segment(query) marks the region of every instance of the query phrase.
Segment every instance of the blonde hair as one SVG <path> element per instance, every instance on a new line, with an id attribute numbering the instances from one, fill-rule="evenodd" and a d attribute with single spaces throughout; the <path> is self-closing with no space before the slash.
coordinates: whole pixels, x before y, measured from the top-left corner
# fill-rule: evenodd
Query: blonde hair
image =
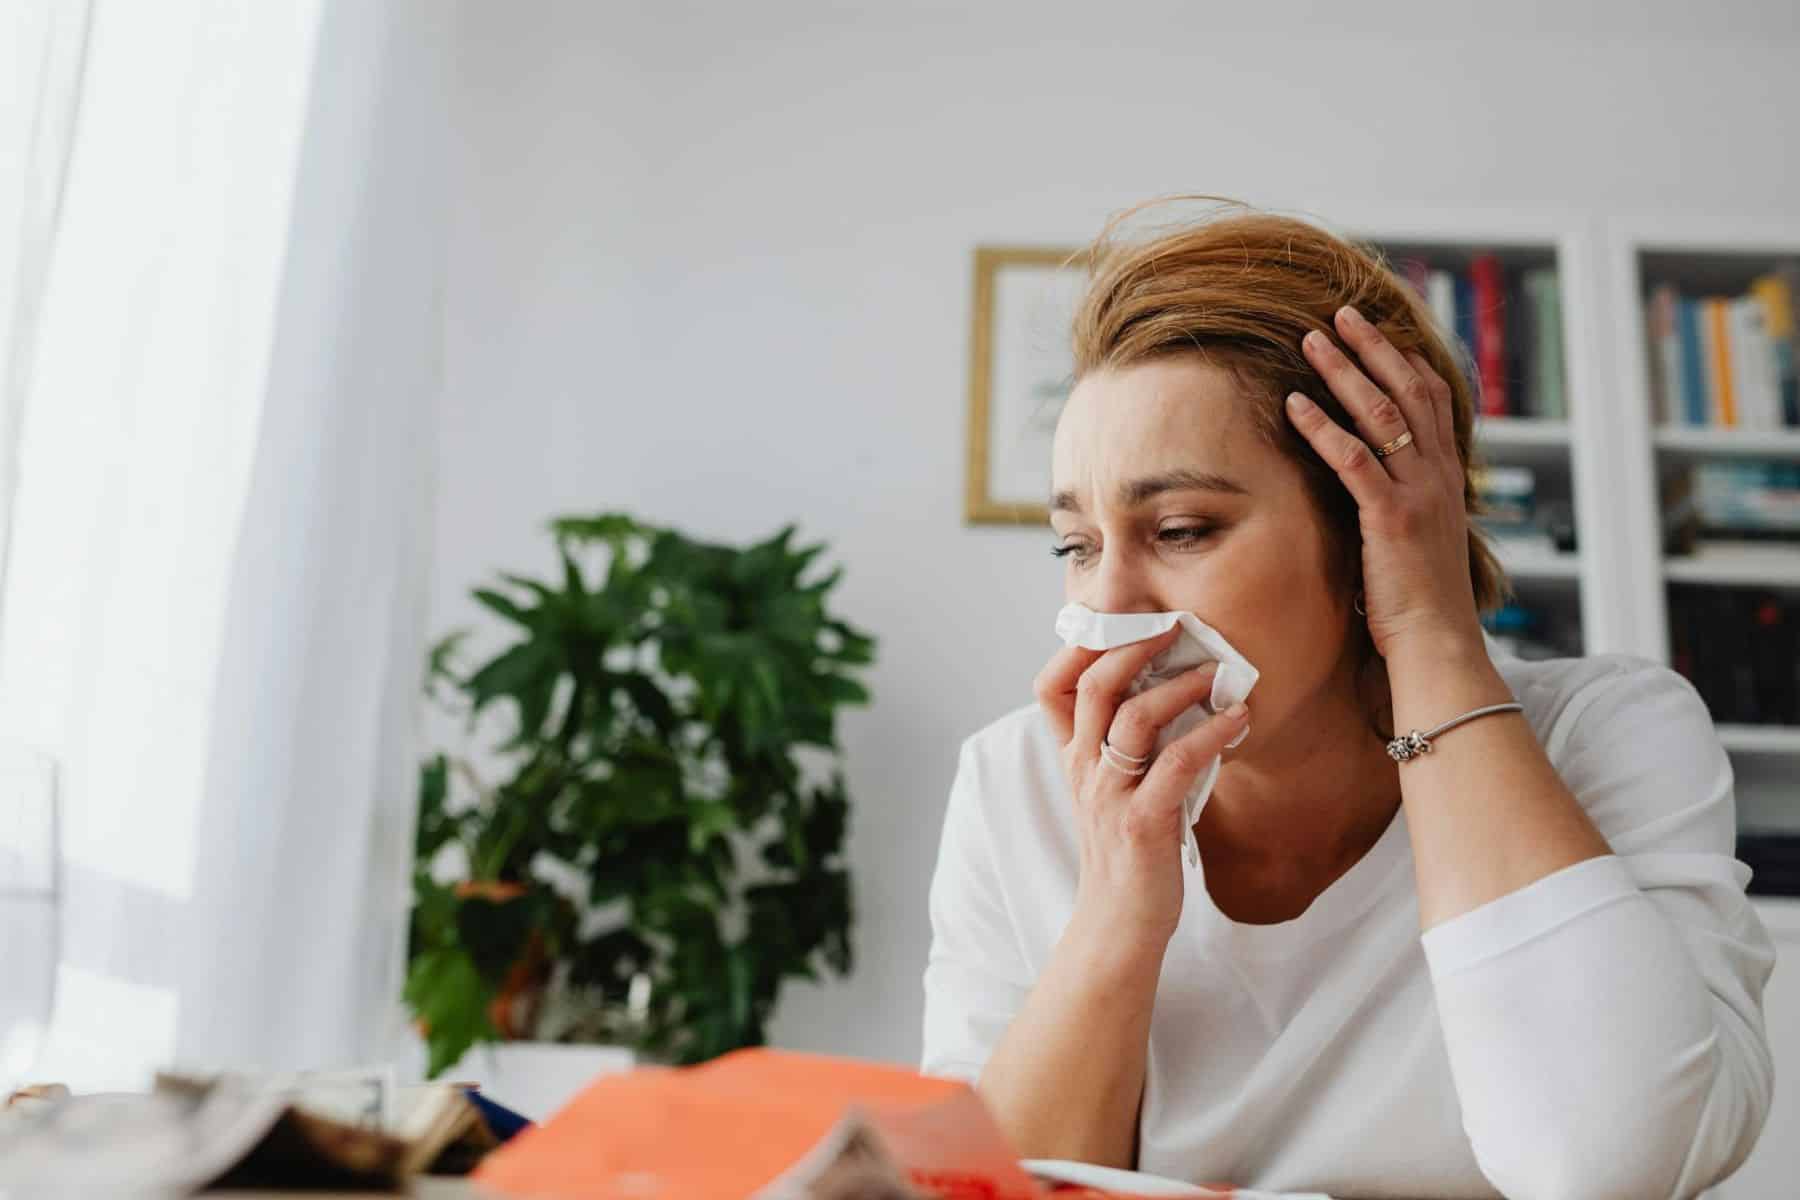
<path id="1" fill-rule="evenodd" d="M 1115 216 L 1077 257 L 1086 256 L 1091 276 L 1071 326 L 1075 381 L 1093 370 L 1122 368 L 1170 356 L 1193 355 L 1232 374 L 1241 389 L 1245 411 L 1265 440 L 1297 465 L 1326 528 L 1333 581 L 1347 592 L 1361 585 L 1361 537 L 1356 503 L 1332 470 L 1294 429 L 1284 414 L 1285 396 L 1296 389 L 1313 398 L 1337 423 L 1354 433 L 1354 422 L 1299 350 L 1307 331 L 1318 330 L 1337 342 L 1332 315 L 1344 304 L 1354 305 L 1400 352 L 1417 351 L 1450 386 L 1456 451 L 1465 469 L 1464 505 L 1471 518 L 1481 511 L 1472 476 L 1476 461 L 1471 432 L 1477 399 L 1473 384 L 1417 293 L 1391 270 L 1378 250 L 1345 240 L 1303 220 L 1253 210 L 1240 202 L 1213 196 L 1173 196 L 1145 202 Z M 1146 240 L 1112 241 L 1114 227 L 1150 204 L 1199 199 L 1245 210 L 1179 225 Z M 1468 538 L 1469 567 L 1477 606 L 1484 611 L 1497 606 L 1509 591 L 1503 570 L 1484 536 L 1471 519 Z"/>

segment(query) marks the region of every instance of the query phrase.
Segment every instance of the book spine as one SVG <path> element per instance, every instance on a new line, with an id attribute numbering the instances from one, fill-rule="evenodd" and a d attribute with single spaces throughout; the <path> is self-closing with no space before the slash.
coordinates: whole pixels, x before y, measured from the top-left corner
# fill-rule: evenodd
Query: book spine
<path id="1" fill-rule="evenodd" d="M 1789 262 L 1778 267 L 1774 273 L 1785 297 L 1788 316 L 1787 334 L 1784 340 L 1787 347 L 1786 361 L 1788 365 L 1787 382 L 1782 392 L 1784 424 L 1793 427 L 1800 427 L 1800 312 L 1795 307 L 1800 304 L 1800 263 Z"/>
<path id="2" fill-rule="evenodd" d="M 1720 297 L 1711 297 L 1706 300 L 1706 325 L 1713 398 L 1712 419 L 1716 426 L 1733 429 L 1738 423 L 1737 405 L 1730 365 L 1730 342 L 1727 299 Z"/>
<path id="3" fill-rule="evenodd" d="M 1514 414 L 1523 417 L 1542 418 L 1547 416 L 1540 372 L 1542 315 L 1541 292 L 1529 272 L 1521 272 L 1506 306 L 1507 322 L 1507 342 L 1512 353 L 1508 377 L 1514 381 L 1513 398 Z"/>
<path id="4" fill-rule="evenodd" d="M 1664 283 L 1652 289 L 1648 304 L 1649 350 L 1657 419 L 1663 425 L 1677 425 L 1685 419 L 1685 408 L 1682 393 L 1681 341 L 1677 317 L 1678 297 L 1674 286 Z"/>
<path id="5" fill-rule="evenodd" d="M 1764 399 L 1761 386 L 1767 352 L 1766 339 L 1762 336 L 1760 304 L 1751 296 L 1740 296 L 1727 303 L 1727 339 L 1728 367 L 1736 400 L 1738 424 L 1743 429 L 1760 430 L 1774 427 L 1765 423 Z"/>
<path id="6" fill-rule="evenodd" d="M 1475 357 L 1482 384 L 1482 412 L 1489 416 L 1505 416 L 1512 411 L 1505 378 L 1506 351 L 1504 337 L 1504 292 L 1501 268 L 1498 258 L 1487 252 L 1473 258 L 1470 268 L 1475 320 Z"/>
<path id="7" fill-rule="evenodd" d="M 1690 426 L 1705 426 L 1708 422 L 1708 395 L 1703 338 L 1698 301 L 1690 297 L 1677 297 L 1677 320 L 1681 349 L 1681 392 L 1686 423 Z"/>
<path id="8" fill-rule="evenodd" d="M 1772 383 L 1774 415 L 1778 425 L 1800 425 L 1800 357 L 1797 353 L 1793 287 L 1786 276 L 1777 272 L 1759 278 L 1752 283 L 1752 292 L 1762 309 L 1764 329 L 1768 339 L 1769 367 Z M 1796 278 L 1800 280 L 1800 270 L 1796 270 Z"/>
<path id="9" fill-rule="evenodd" d="M 1475 312 L 1472 286 L 1467 274 L 1453 274 L 1453 283 L 1455 299 L 1455 317 L 1454 328 L 1457 338 L 1461 342 L 1466 360 L 1473 368 L 1475 343 Z M 1471 382 L 1479 384 L 1478 377 Z"/>
<path id="10" fill-rule="evenodd" d="M 1536 361 L 1543 416 L 1555 419 L 1567 419 L 1566 379 L 1559 275 L 1554 268 L 1539 269 L 1535 277 L 1538 300 L 1539 322 L 1536 331 L 1538 344 Z"/>
<path id="11" fill-rule="evenodd" d="M 1454 277 L 1451 272 L 1441 269 L 1433 269 L 1427 275 L 1427 300 L 1441 333 L 1447 338 L 1455 338 L 1457 334 L 1456 290 Z"/>
<path id="12" fill-rule="evenodd" d="M 1783 424 L 1780 371 L 1777 358 L 1778 339 L 1770 333 L 1768 313 L 1762 300 L 1752 293 L 1745 297 L 1746 319 L 1753 331 L 1754 345 L 1751 363 L 1756 375 L 1760 423 L 1763 429 L 1771 431 L 1779 430 Z"/>

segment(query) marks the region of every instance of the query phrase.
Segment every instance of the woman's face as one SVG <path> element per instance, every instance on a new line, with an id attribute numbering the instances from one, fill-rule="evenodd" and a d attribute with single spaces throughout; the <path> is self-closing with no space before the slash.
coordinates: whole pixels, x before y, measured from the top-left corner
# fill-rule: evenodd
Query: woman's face
<path id="1" fill-rule="evenodd" d="M 1188 611 L 1215 628 L 1262 673 L 1250 701 L 1251 731 L 1239 756 L 1282 736 L 1291 719 L 1341 684 L 1340 663 L 1348 637 L 1349 603 L 1328 581 L 1324 532 L 1297 468 L 1257 434 L 1230 375 L 1189 356 L 1087 374 L 1076 386 L 1060 418 L 1054 439 L 1051 518 L 1057 545 L 1064 548 L 1065 598 L 1104 612 Z"/>

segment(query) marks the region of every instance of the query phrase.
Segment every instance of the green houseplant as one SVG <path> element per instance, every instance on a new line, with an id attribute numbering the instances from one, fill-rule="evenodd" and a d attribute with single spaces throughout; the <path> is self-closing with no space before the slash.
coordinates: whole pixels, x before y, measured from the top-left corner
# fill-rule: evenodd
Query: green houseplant
<path id="1" fill-rule="evenodd" d="M 804 583 L 800 580 L 824 546 L 790 547 L 794 525 L 746 549 L 700 542 L 618 512 L 552 520 L 561 579 L 507 575 L 472 596 L 505 623 L 511 640 L 483 663 L 461 669 L 465 633 L 450 634 L 431 650 L 425 690 L 442 707 L 465 718 L 468 733 L 502 724 L 482 748 L 486 774 L 464 755 L 433 753 L 422 763 L 405 1000 L 429 1046 L 429 1074 L 440 1073 L 476 1042 L 522 1037 L 623 1043 L 658 1061 L 694 1062 L 761 1041 L 783 980 L 851 968 L 852 890 L 842 857 L 848 802 L 835 733 L 836 708 L 869 700 L 855 673 L 873 661 L 875 640 L 829 612 L 825 601 L 843 568 Z"/>

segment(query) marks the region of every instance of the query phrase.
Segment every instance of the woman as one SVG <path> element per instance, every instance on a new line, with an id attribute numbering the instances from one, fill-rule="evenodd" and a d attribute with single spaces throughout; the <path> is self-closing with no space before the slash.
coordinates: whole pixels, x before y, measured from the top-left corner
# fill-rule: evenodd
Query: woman
<path id="1" fill-rule="evenodd" d="M 1093 248 L 1094 274 L 1073 326 L 1075 383 L 1054 435 L 1052 521 L 1068 599 L 1102 612 L 1192 611 L 1261 669 L 1246 711 L 1221 713 L 1153 755 L 1159 729 L 1209 693 L 1207 667 L 1122 700 L 1127 683 L 1180 631 L 1100 652 L 1069 646 L 1036 679 L 1036 699 L 964 740 L 931 889 L 923 1069 L 971 1080 L 1024 1156 L 1080 1159 L 1194 1180 L 1355 1196 L 1690 1197 L 1741 1164 L 1762 1128 L 1773 1080 L 1760 1003 L 1775 953 L 1743 891 L 1750 871 L 1736 860 L 1732 773 L 1697 693 L 1670 669 L 1619 654 L 1531 663 L 1500 655 L 1477 620 L 1504 588 L 1497 562 L 1470 521 L 1471 388 L 1416 295 L 1365 251 L 1293 219 L 1246 211 L 1177 229 L 1140 244 Z M 1184 864 L 1182 796 L 1221 752 L 1224 766 L 1195 826 L 1200 865 Z M 1402 762 L 1388 739 L 1474 713 Z"/>

